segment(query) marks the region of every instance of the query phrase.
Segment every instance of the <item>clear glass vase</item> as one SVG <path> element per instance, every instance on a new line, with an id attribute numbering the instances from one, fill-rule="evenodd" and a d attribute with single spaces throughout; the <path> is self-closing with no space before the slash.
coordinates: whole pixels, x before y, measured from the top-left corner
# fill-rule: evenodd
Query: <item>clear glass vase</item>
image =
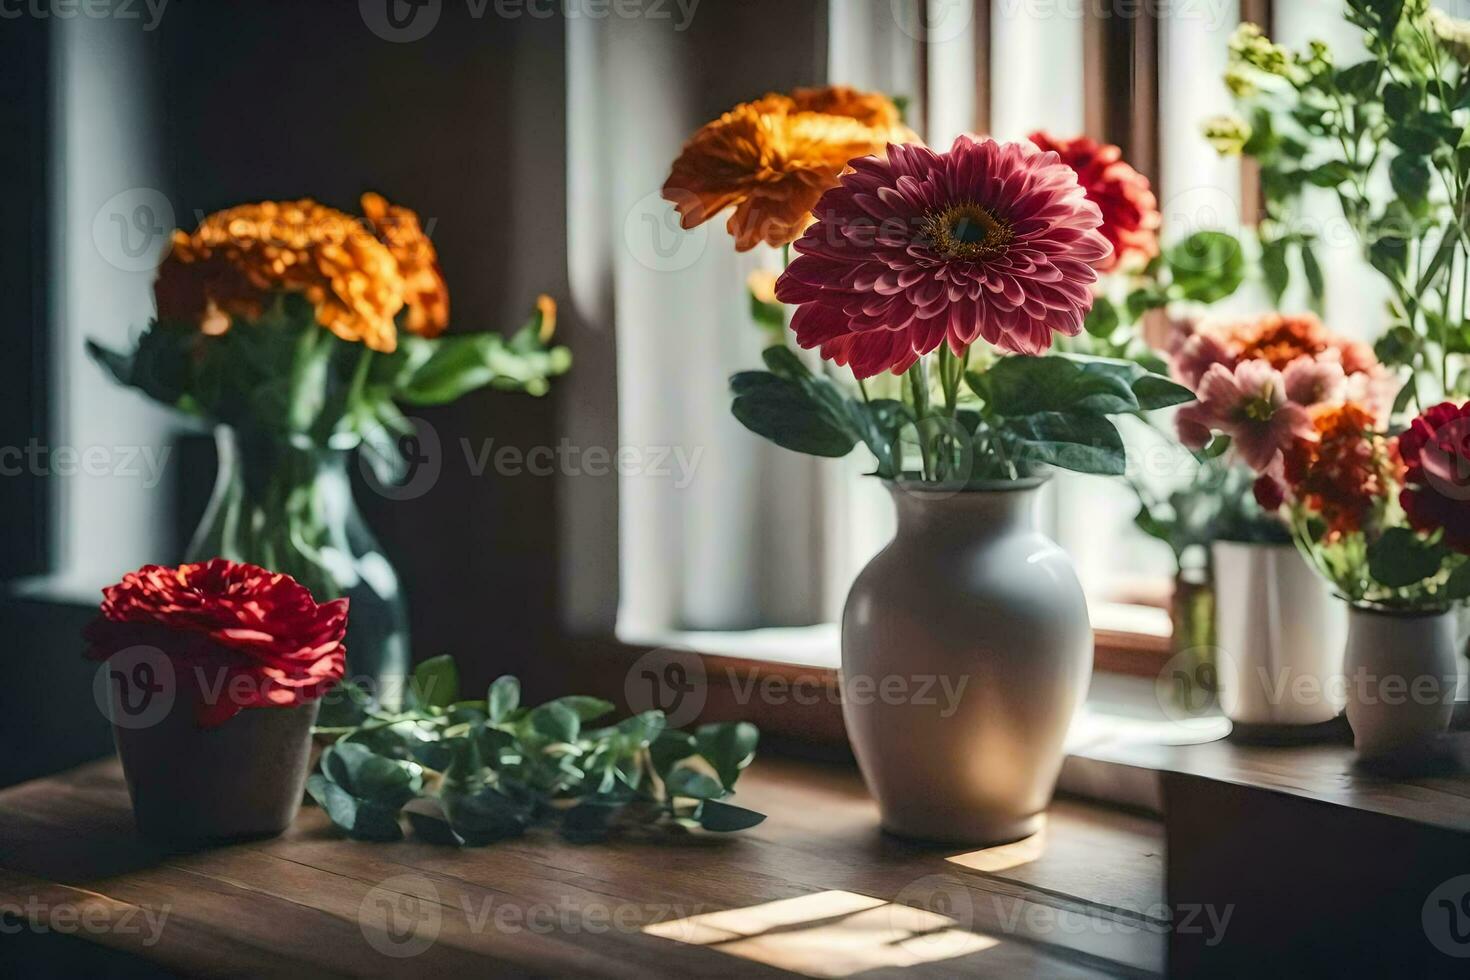
<path id="1" fill-rule="evenodd" d="M 383 700 L 396 704 L 403 689 L 409 661 L 407 613 L 397 574 L 363 519 L 353 497 L 347 466 L 351 450 L 322 447 L 314 443 L 220 426 L 216 428 L 218 463 L 215 487 L 203 518 L 190 543 L 186 559 L 193 562 L 220 556 L 288 574 L 307 587 L 319 602 L 346 596 L 350 601 L 347 636 L 347 675 L 371 685 Z"/>

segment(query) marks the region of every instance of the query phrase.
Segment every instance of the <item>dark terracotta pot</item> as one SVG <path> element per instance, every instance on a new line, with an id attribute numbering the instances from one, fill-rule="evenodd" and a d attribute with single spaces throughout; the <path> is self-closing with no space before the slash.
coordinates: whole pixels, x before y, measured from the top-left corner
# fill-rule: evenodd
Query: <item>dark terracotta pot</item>
<path id="1" fill-rule="evenodd" d="M 114 725 L 114 736 L 141 835 L 171 844 L 211 843 L 278 835 L 290 825 L 299 810 L 309 770 L 312 726 L 317 716 L 319 701 L 293 708 L 247 708 L 217 728 L 201 729 L 196 725 L 188 698 L 180 698 L 158 724 L 131 728 Z"/>

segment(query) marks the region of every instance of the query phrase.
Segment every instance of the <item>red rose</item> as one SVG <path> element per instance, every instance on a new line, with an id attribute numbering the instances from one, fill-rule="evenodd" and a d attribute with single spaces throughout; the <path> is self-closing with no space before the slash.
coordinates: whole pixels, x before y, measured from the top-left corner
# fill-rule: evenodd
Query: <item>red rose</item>
<path id="1" fill-rule="evenodd" d="M 309 591 L 289 576 L 220 558 L 173 568 L 151 565 L 126 575 L 121 582 L 103 590 L 102 614 L 85 629 L 89 658 L 104 660 L 120 650 L 139 645 L 157 646 L 173 661 L 176 676 L 196 694 L 196 720 L 202 728 L 220 725 L 243 708 L 296 706 L 319 698 L 344 676 L 347 598 L 316 604 Z"/>
<path id="2" fill-rule="evenodd" d="M 1398 453 L 1405 467 L 1405 485 L 1399 499 L 1413 528 L 1427 534 L 1443 527 L 1445 544 L 1457 551 L 1470 554 L 1470 403 L 1460 406 L 1445 402 L 1425 410 L 1398 439 Z"/>
<path id="3" fill-rule="evenodd" d="M 1103 220 L 1099 230 L 1114 247 L 1113 256 L 1098 268 L 1101 273 L 1114 270 L 1131 256 L 1136 256 L 1147 262 L 1159 253 L 1158 232 L 1161 222 L 1161 215 L 1148 179 L 1122 159 L 1120 147 L 1109 144 L 1101 144 L 1087 137 L 1059 141 L 1045 132 L 1034 132 L 1028 139 L 1043 151 L 1054 151 L 1074 170 L 1087 198 L 1099 207 Z"/>

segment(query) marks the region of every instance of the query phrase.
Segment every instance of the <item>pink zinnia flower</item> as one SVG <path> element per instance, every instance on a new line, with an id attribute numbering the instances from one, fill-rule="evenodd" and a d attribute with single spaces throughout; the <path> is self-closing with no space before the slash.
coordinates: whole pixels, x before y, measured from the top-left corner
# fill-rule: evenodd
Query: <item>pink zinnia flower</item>
<path id="1" fill-rule="evenodd" d="M 1288 399 L 1285 379 L 1266 361 L 1244 361 L 1232 371 L 1219 364 L 1212 366 L 1200 381 L 1199 400 L 1182 408 L 1176 417 L 1176 425 L 1181 441 L 1190 448 L 1202 448 L 1210 442 L 1214 429 L 1230 435 L 1234 450 L 1242 461 L 1259 473 L 1267 470 L 1280 452 L 1290 447 L 1298 439 L 1313 440 L 1316 433 L 1306 408 Z"/>
<path id="2" fill-rule="evenodd" d="M 813 212 L 818 219 L 793 246 L 799 254 L 777 283 L 777 298 L 798 307 L 791 324 L 803 349 L 820 346 L 822 356 L 850 367 L 860 379 L 889 370 L 900 373 L 944 341 L 958 354 L 980 338 L 1004 350 L 1036 355 L 1050 348 L 1054 331 L 1076 336 L 1092 303 L 1096 269 L 1110 257 L 1112 247 L 1098 230 L 1102 219 L 1097 205 L 1087 200 L 1073 170 L 1056 155 L 1028 145 L 959 137 L 945 154 L 919 145 L 889 145 L 886 158 L 872 156 L 853 160 L 838 186 L 825 192 Z"/>

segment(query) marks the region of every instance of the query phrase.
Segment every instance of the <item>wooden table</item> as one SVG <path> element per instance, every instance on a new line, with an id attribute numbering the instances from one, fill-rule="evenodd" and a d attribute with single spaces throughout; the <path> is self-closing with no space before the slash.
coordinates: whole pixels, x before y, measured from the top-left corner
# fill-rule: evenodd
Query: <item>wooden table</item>
<path id="1" fill-rule="evenodd" d="M 1162 828 L 1147 818 L 1073 801 L 1057 802 L 1042 838 L 981 852 L 920 847 L 879 834 L 875 809 L 852 770 L 763 758 L 743 777 L 738 802 L 770 814 L 765 824 L 739 835 L 658 844 L 626 841 L 577 847 L 544 832 L 481 849 L 458 850 L 411 841 L 387 845 L 343 841 L 313 807 L 282 838 L 192 853 L 167 853 L 137 840 L 119 768 L 111 759 L 0 792 L 0 904 L 8 920 L 0 942 L 68 942 L 142 958 L 173 972 L 208 975 L 669 976 L 951 976 L 1068 978 L 1161 973 L 1171 910 L 1164 904 Z"/>

